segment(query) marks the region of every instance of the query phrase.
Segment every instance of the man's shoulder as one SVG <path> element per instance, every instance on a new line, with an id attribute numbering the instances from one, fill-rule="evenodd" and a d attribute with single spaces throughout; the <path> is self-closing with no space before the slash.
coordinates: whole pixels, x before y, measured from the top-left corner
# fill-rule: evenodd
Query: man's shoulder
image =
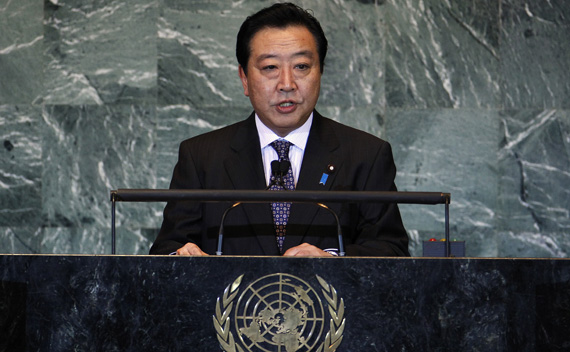
<path id="1" fill-rule="evenodd" d="M 320 122 L 324 129 L 329 129 L 334 132 L 341 141 L 350 141 L 351 143 L 370 144 L 383 144 L 388 142 L 381 138 L 366 131 L 358 129 L 342 123 L 320 115 Z"/>

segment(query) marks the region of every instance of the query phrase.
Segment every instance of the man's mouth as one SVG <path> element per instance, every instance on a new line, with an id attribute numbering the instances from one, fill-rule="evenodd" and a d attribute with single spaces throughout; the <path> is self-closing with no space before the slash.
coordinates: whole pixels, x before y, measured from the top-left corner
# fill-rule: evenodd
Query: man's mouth
<path id="1" fill-rule="evenodd" d="M 282 102 L 284 103 L 280 103 L 279 106 L 282 107 L 289 107 L 295 105 L 291 102 Z"/>

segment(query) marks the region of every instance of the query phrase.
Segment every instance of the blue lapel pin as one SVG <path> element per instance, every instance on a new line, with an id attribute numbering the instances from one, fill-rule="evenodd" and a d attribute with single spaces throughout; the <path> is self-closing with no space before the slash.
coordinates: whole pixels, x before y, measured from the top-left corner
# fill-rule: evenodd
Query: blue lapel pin
<path id="1" fill-rule="evenodd" d="M 329 176 L 329 174 L 331 174 L 335 172 L 336 168 L 334 165 L 330 164 L 327 167 L 327 171 L 322 174 L 319 184 L 324 186 L 326 183 Z"/>

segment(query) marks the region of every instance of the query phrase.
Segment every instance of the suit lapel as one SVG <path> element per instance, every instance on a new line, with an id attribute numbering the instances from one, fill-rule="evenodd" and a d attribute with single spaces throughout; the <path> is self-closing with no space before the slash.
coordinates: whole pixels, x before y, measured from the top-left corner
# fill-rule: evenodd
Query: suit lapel
<path id="1" fill-rule="evenodd" d="M 235 154 L 231 157 L 224 160 L 224 165 L 231 181 L 235 189 L 256 190 L 260 190 L 265 189 L 266 185 L 258 133 L 255 124 L 254 114 L 252 114 L 237 131 L 231 143 L 231 147 Z M 251 227 L 255 233 L 261 247 L 266 255 L 278 255 L 276 240 L 274 233 L 271 209 L 270 205 L 263 203 L 252 203 L 243 205 L 244 210 L 248 219 L 248 223 L 253 225 Z"/>
<path id="2" fill-rule="evenodd" d="M 313 122 L 304 154 L 298 182 L 296 190 L 306 190 L 323 191 L 330 190 L 334 182 L 338 169 L 342 167 L 342 160 L 339 152 L 340 144 L 338 137 L 331 127 L 330 122 L 315 111 L 314 113 Z M 291 212 L 288 223 L 292 225 L 288 230 L 285 239 L 284 247 L 289 248 L 297 245 L 303 242 L 303 239 L 319 208 L 317 205 L 296 203 L 292 205 Z M 335 168 L 335 172 L 330 172 L 327 167 L 332 164 Z M 321 183 L 324 174 L 328 174 L 326 181 Z"/>
<path id="3" fill-rule="evenodd" d="M 265 184 L 265 180 L 258 136 L 253 115 L 251 115 L 238 129 L 231 142 L 230 146 L 234 154 L 230 157 L 224 160 L 224 165 L 231 181 L 235 189 L 263 189 Z"/>
<path id="4" fill-rule="evenodd" d="M 338 152 L 339 151 L 340 143 L 336 134 L 332 129 L 328 121 L 315 111 L 313 124 L 308 139 L 299 178 L 296 189 L 303 190 L 329 190 L 334 182 L 336 175 L 336 171 L 341 165 L 342 161 Z M 326 181 L 321 185 L 321 181 L 323 174 L 328 174 Z M 330 172 L 327 167 L 332 164 L 335 168 L 335 172 Z"/>

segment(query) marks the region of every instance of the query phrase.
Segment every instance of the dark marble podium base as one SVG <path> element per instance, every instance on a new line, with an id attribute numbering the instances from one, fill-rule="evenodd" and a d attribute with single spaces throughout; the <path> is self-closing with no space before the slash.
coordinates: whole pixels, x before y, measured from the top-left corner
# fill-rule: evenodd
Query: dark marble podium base
<path id="1" fill-rule="evenodd" d="M 214 328 L 217 306 L 224 302 L 234 304 L 220 310 L 230 311 L 230 334 L 244 350 L 263 351 L 250 344 L 250 340 L 238 331 L 237 314 L 240 305 L 271 300 L 259 292 L 237 301 L 255 286 L 255 281 L 265 276 L 271 279 L 289 277 L 281 285 L 298 279 L 305 293 L 314 292 L 312 300 L 293 294 L 299 300 L 316 307 L 320 296 L 325 317 L 322 340 L 332 324 L 330 305 L 324 297 L 324 283 L 336 291 L 334 312 L 345 319 L 344 331 L 338 332 L 343 339 L 337 351 L 503 351 L 568 350 L 570 346 L 570 260 L 515 259 L 329 258 L 323 259 L 259 257 L 208 257 L 202 258 L 127 256 L 40 256 L 0 255 L 0 351 L 220 351 L 219 332 Z M 225 288 L 237 295 L 233 298 L 223 296 Z M 317 350 L 307 344 L 298 351 Z M 275 351 L 292 351 L 282 347 L 275 347 Z M 340 311 L 340 302 L 344 302 L 344 311 Z M 241 282 L 235 281 L 243 274 Z"/>

